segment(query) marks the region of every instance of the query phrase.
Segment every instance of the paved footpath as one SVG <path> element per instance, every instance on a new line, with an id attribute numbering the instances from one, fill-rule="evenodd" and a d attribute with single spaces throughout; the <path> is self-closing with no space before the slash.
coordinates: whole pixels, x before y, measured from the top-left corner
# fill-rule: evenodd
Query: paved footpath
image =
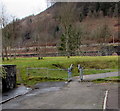
<path id="1" fill-rule="evenodd" d="M 116 86 L 109 88 L 108 91 L 107 103 L 106 108 L 109 109 L 117 109 L 115 108 L 119 107 L 119 111 L 120 111 L 120 106 L 119 102 L 120 98 L 119 99 L 120 95 L 120 91 L 119 93 L 120 85 L 120 83 L 118 86 L 116 83 Z"/>
<path id="2" fill-rule="evenodd" d="M 83 76 L 84 80 L 93 80 L 101 78 L 111 77 L 114 76 L 118 76 L 118 72 L 110 72 L 106 73 L 102 73 L 98 74 L 86 75 Z"/>
<path id="3" fill-rule="evenodd" d="M 50 88 L 44 88 L 43 86 L 41 90 L 41 85 L 37 87 L 38 88 L 32 91 L 31 91 L 25 95 L 15 98 L 7 102 L 2 105 L 3 109 L 103 109 L 103 104 L 105 96 L 105 93 L 108 89 L 107 106 L 105 106 L 109 109 L 118 109 L 118 88 L 118 84 L 116 83 L 102 83 L 98 84 L 90 82 L 78 82 L 78 76 L 77 78 L 72 81 L 73 82 L 67 83 L 64 87 L 52 86 L 48 87 Z M 99 78 L 109 77 L 114 76 L 118 76 L 118 75 L 117 71 L 112 73 L 97 74 L 91 75 L 84 75 L 84 79 L 87 80 L 91 80 Z"/>
<path id="4" fill-rule="evenodd" d="M 32 93 L 22 96 L 24 97 L 19 97 L 16 99 L 14 99 L 2 105 L 4 109 L 23 109 L 102 109 L 102 107 L 104 96 L 104 94 L 105 88 L 103 92 L 103 90 L 101 90 L 101 87 L 95 86 L 93 88 L 92 83 L 80 83 L 76 81 L 72 81 L 74 82 L 71 82 L 65 87 L 60 90 L 56 91 L 53 91 L 45 93 L 38 93 L 36 94 Z"/>
<path id="5" fill-rule="evenodd" d="M 84 82 L 72 81 L 62 88 L 61 88 L 58 90 L 50 91 L 43 93 L 42 93 L 39 91 L 40 89 L 35 90 L 37 91 L 31 92 L 23 96 L 21 96 L 5 103 L 2 105 L 3 109 L 103 109 L 103 104 L 106 90 L 109 90 L 109 92 L 108 96 L 112 98 L 109 98 L 108 99 L 107 108 L 118 109 L 118 104 L 111 104 L 111 100 L 115 102 L 113 103 L 118 103 L 117 99 L 113 97 L 114 92 L 113 89 L 117 89 L 117 84 L 115 83 L 105 83 L 97 84 L 90 82 Z M 119 92 L 115 92 L 117 98 L 118 93 Z M 111 96 L 112 94 L 112 97 Z M 109 105 L 111 106 L 108 106 Z"/>

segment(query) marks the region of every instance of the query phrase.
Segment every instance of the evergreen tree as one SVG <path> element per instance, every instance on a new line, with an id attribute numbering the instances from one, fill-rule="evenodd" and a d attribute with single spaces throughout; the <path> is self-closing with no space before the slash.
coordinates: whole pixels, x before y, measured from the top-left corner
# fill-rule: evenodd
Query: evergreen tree
<path id="1" fill-rule="evenodd" d="M 81 41 L 79 40 L 81 40 L 82 32 L 81 30 L 75 29 L 71 24 L 68 29 L 68 35 L 65 34 L 62 34 L 61 39 L 61 43 L 59 49 L 61 51 L 64 53 L 65 53 L 67 48 L 68 52 L 69 55 L 66 56 L 71 56 L 76 54 L 76 51 L 78 51 L 77 54 L 79 54 L 80 50 Z M 68 41 L 67 47 L 66 45 L 66 41 Z M 68 39 L 67 37 L 68 36 Z"/>
<path id="2" fill-rule="evenodd" d="M 66 39 L 65 36 L 66 38 L 65 34 L 62 34 L 60 40 L 61 38 L 61 43 L 59 49 L 61 51 L 65 52 L 66 51 L 65 42 Z"/>

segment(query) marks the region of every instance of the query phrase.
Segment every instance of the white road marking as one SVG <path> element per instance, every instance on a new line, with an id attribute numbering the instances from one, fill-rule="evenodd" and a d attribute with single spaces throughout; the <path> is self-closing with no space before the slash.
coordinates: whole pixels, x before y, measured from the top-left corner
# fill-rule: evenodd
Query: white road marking
<path id="1" fill-rule="evenodd" d="M 103 107 L 103 111 L 106 109 L 107 100 L 108 94 L 108 90 L 106 90 L 105 95 Z"/>

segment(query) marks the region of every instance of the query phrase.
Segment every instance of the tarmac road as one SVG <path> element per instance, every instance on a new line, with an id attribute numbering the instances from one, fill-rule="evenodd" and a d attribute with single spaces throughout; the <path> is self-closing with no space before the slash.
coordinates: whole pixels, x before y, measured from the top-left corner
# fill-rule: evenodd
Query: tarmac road
<path id="1" fill-rule="evenodd" d="M 41 89 L 36 89 L 25 95 L 11 100 L 7 102 L 2 105 L 3 109 L 102 109 L 103 107 L 103 103 L 105 95 L 105 91 L 108 90 L 109 90 L 108 98 L 107 103 L 107 108 L 112 109 L 112 108 L 117 109 L 118 109 L 118 99 L 115 99 L 118 97 L 118 93 L 117 88 L 118 90 L 118 84 L 116 83 L 105 83 L 97 84 L 90 82 L 79 82 L 75 80 L 62 87 L 57 88 L 52 86 L 52 90 L 43 89 L 41 93 Z M 111 104 L 111 100 L 114 101 L 115 105 Z M 110 96 L 114 94 L 116 95 L 116 98 L 114 96 Z M 39 88 L 39 84 L 38 87 L 36 88 Z M 47 92 L 44 92 L 45 90 Z"/>
<path id="2" fill-rule="evenodd" d="M 106 108 L 109 109 L 114 109 L 119 108 L 120 111 L 120 103 L 119 105 L 120 101 L 119 103 L 120 99 L 120 91 L 119 93 L 120 83 L 119 85 L 117 84 L 112 87 L 108 88 L 108 95 Z"/>

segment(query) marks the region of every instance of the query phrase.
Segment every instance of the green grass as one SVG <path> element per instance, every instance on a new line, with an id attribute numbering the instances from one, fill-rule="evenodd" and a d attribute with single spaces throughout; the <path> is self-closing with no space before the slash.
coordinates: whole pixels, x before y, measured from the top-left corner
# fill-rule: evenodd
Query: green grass
<path id="1" fill-rule="evenodd" d="M 120 80 L 120 76 L 117 76 L 113 77 L 108 77 L 104 79 L 108 80 Z"/>
<path id="2" fill-rule="evenodd" d="M 54 78 L 46 77 L 42 77 L 36 76 L 38 77 L 34 76 L 32 76 L 28 78 L 24 84 L 27 85 L 31 86 L 40 82 L 54 81 L 64 81 L 64 79 L 60 78 Z"/>
<path id="3" fill-rule="evenodd" d="M 19 74 L 17 75 L 21 77 L 23 81 L 21 82 L 26 83 L 28 83 L 28 81 L 32 82 L 30 81 L 32 80 L 28 80 L 28 77 L 26 73 L 26 68 L 40 68 L 57 69 L 66 69 L 71 65 L 69 64 L 74 64 L 73 76 L 77 76 L 78 75 L 77 70 L 77 64 L 81 64 L 86 70 L 85 69 L 84 74 L 93 74 L 109 72 L 116 71 L 118 68 L 118 56 L 99 56 L 95 57 L 89 56 L 80 57 L 76 56 L 74 56 L 70 58 L 64 57 L 44 57 L 44 59 L 42 60 L 37 60 L 37 57 L 25 58 L 18 58 L 15 60 L 4 61 L 3 64 L 12 64 L 17 65 L 17 69 L 19 73 Z M 37 77 L 42 78 L 46 77 L 48 78 L 43 80 L 47 81 L 45 80 L 51 80 L 51 78 L 57 80 L 62 79 L 66 79 L 67 77 L 67 71 L 61 71 L 57 70 L 53 71 L 49 70 L 48 74 L 47 71 L 34 70 L 30 70 L 32 71 L 29 71 L 30 75 L 30 77 Z M 113 69 L 111 70 L 95 70 L 97 69 Z M 34 82 L 38 81 L 36 79 L 38 78 L 34 78 Z M 44 81 L 40 79 L 38 79 L 41 81 Z"/>
<path id="4" fill-rule="evenodd" d="M 108 77 L 100 79 L 93 80 L 93 82 L 97 83 L 110 82 L 120 82 L 120 76 L 114 76 L 112 77 Z"/>

